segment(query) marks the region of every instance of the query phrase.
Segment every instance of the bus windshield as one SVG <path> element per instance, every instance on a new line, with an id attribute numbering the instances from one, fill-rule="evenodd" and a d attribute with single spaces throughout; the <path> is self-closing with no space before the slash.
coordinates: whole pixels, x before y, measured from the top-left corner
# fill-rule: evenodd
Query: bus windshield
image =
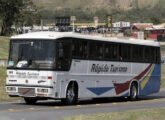
<path id="1" fill-rule="evenodd" d="M 44 68 L 48 69 L 49 68 L 54 69 L 55 67 L 55 41 L 51 40 L 11 40 L 10 48 L 10 52 L 9 57 L 8 67 L 17 68 Z"/>

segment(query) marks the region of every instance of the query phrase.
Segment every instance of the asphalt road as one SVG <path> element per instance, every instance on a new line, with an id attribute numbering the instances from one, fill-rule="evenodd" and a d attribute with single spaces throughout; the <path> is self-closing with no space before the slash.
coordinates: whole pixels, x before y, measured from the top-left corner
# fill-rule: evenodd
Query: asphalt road
<path id="1" fill-rule="evenodd" d="M 134 102 L 127 101 L 126 99 L 114 98 L 106 99 L 92 100 L 88 100 L 80 101 L 79 105 L 67 106 L 63 105 L 58 101 L 43 101 L 39 102 L 35 105 L 27 105 L 23 102 L 19 101 L 15 102 L 6 102 L 0 103 L 0 120 L 61 120 L 67 117 L 68 117 L 86 114 L 102 113 L 115 112 L 128 110 L 141 109 L 161 108 L 165 108 L 165 90 L 161 90 L 158 94 L 156 94 L 149 96 L 140 98 L 138 101 Z"/>

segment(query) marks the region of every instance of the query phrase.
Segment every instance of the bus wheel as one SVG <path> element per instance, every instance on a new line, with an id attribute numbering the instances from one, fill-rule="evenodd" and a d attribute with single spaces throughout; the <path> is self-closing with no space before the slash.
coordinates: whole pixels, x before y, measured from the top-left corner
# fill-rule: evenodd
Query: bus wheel
<path id="1" fill-rule="evenodd" d="M 76 85 L 73 83 L 69 85 L 66 93 L 66 104 L 71 105 L 76 104 L 78 100 L 78 95 L 77 90 L 78 92 Z"/>
<path id="2" fill-rule="evenodd" d="M 130 90 L 130 100 L 133 101 L 137 100 L 138 98 L 138 87 L 136 83 L 132 83 Z"/>
<path id="3" fill-rule="evenodd" d="M 24 100 L 26 103 L 27 104 L 35 104 L 37 101 L 37 99 L 31 98 L 24 98 Z"/>

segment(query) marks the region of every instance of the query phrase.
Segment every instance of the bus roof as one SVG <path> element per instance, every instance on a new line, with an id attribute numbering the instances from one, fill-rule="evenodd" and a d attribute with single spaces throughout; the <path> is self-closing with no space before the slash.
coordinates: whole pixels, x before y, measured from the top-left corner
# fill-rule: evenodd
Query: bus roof
<path id="1" fill-rule="evenodd" d="M 61 38 L 68 37 L 84 39 L 92 40 L 105 41 L 119 43 L 135 44 L 139 45 L 154 46 L 160 46 L 159 42 L 148 40 L 132 39 L 118 38 L 110 37 L 108 38 L 99 36 L 83 35 L 78 33 L 68 32 L 31 32 L 33 33 L 22 34 L 10 37 L 12 38 L 10 39 L 28 39 L 39 40 L 43 39 L 48 40 L 53 40 Z"/>

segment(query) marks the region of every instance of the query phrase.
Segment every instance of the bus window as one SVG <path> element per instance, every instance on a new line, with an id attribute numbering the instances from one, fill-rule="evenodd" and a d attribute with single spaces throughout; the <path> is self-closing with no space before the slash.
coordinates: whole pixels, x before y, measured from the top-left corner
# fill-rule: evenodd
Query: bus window
<path id="1" fill-rule="evenodd" d="M 54 55 L 55 49 L 55 42 L 51 40 L 27 40 L 21 39 L 23 40 L 11 40 L 10 54 L 9 59 L 10 63 L 13 63 L 8 66 L 13 67 L 26 68 L 41 69 L 45 69 L 43 68 L 50 69 L 54 69 L 55 53 Z"/>
<path id="2" fill-rule="evenodd" d="M 144 50 L 144 47 L 143 46 L 139 46 L 135 45 L 132 47 L 132 58 L 134 62 L 143 62 L 144 51 L 143 53 Z M 147 57 L 147 59 L 148 59 L 148 58 Z"/>
<path id="3" fill-rule="evenodd" d="M 98 42 L 92 41 L 91 43 L 90 41 L 89 50 L 89 58 L 92 59 L 100 60 L 103 59 L 103 44 Z"/>
<path id="4" fill-rule="evenodd" d="M 152 59 L 153 54 L 152 53 L 152 48 L 147 46 L 146 48 L 145 46 L 145 62 L 153 62 Z"/>
<path id="5" fill-rule="evenodd" d="M 117 60 L 117 44 L 106 44 L 105 42 L 104 53 L 104 58 L 107 60 Z"/>
<path id="6" fill-rule="evenodd" d="M 131 61 L 131 46 L 129 45 L 121 45 L 121 47 L 119 51 L 121 50 L 121 55 L 120 56 L 122 57 L 122 61 Z"/>
<path id="7" fill-rule="evenodd" d="M 59 42 L 61 41 L 57 42 L 56 47 L 56 69 L 62 71 L 68 71 L 70 69 L 71 59 L 71 52 L 70 51 L 71 47 L 71 43 L 67 41 L 63 42 Z"/>
<path id="8" fill-rule="evenodd" d="M 156 48 L 156 57 L 155 55 L 156 59 L 156 63 L 160 63 L 160 48 Z"/>
<path id="9" fill-rule="evenodd" d="M 72 46 L 72 54 L 73 58 L 74 58 L 77 59 L 75 58 L 86 59 L 87 57 L 87 41 L 79 39 L 73 39 Z"/>

